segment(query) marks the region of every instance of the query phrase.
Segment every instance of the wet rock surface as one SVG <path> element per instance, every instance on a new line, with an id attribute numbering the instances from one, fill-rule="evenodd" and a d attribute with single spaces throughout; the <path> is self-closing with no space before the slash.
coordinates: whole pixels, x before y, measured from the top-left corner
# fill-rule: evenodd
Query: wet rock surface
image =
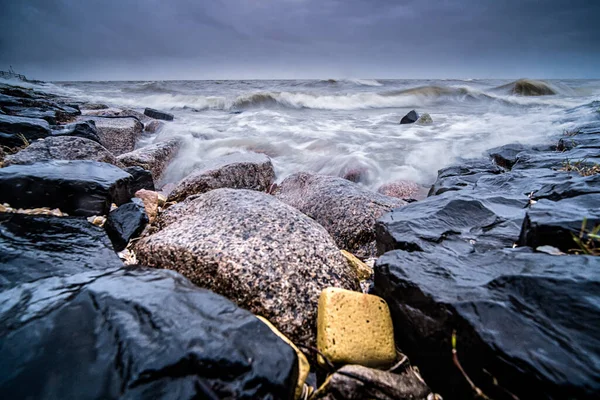
<path id="1" fill-rule="evenodd" d="M 34 398 L 43 399 L 66 398 L 90 399 L 105 398 L 208 398 L 291 399 L 295 387 L 298 364 L 294 350 L 275 335 L 263 322 L 219 295 L 198 288 L 176 272 L 138 267 L 124 268 L 112 249 L 105 233 L 82 218 L 0 214 L 0 282 L 3 290 L 0 294 L 0 303 L 5 305 L 0 311 L 0 364 L 3 371 L 11 371 L 0 376 L 0 391 L 9 398 Z M 33 376 L 37 384 L 30 384 Z"/>
<path id="2" fill-rule="evenodd" d="M 83 122 L 78 122 L 64 125 L 56 128 L 52 133 L 53 136 L 60 136 L 79 137 L 97 142 L 98 144 L 102 144 L 94 121 L 81 121 Z"/>
<path id="3" fill-rule="evenodd" d="M 85 121 L 90 120 L 94 121 L 101 143 L 112 153 L 117 156 L 134 150 L 136 142 L 140 137 L 143 130 L 143 124 L 135 118 L 126 117 L 122 118 L 106 118 L 90 116 L 82 116 L 81 119 Z"/>
<path id="4" fill-rule="evenodd" d="M 130 240 L 139 236 L 149 222 L 149 218 L 145 210 L 144 204 L 141 199 L 135 198 L 128 203 L 121 205 L 115 210 L 111 211 L 108 215 L 104 228 L 112 242 L 115 251 L 121 251 L 127 246 Z"/>
<path id="5" fill-rule="evenodd" d="M 128 167 L 134 166 L 138 166 L 150 171 L 155 182 L 159 181 L 167 165 L 176 155 L 182 143 L 180 139 L 171 139 L 169 140 L 146 146 L 130 152 L 118 156 L 119 162 Z"/>
<path id="6" fill-rule="evenodd" d="M 24 140 L 30 142 L 40 138 L 45 138 L 51 134 L 50 126 L 47 121 L 37 118 L 32 118 L 4 115 L 0 115 L 0 144 L 9 147 L 24 145 Z"/>
<path id="7" fill-rule="evenodd" d="M 133 194 L 134 193 L 140 190 L 144 189 L 154 191 L 155 189 L 154 181 L 151 172 L 142 168 L 138 166 L 128 167 L 122 169 L 132 176 L 131 190 Z"/>
<path id="8" fill-rule="evenodd" d="M 415 110 L 412 110 L 401 119 L 400 124 L 410 124 L 414 123 L 419 120 L 419 116 Z"/>
<path id="9" fill-rule="evenodd" d="M 199 286 L 211 289 L 227 297 L 240 306 L 265 317 L 297 344 L 315 344 L 317 302 L 322 289 L 332 286 L 353 290 L 359 288 L 356 276 L 328 234 L 320 225 L 293 208 L 264 193 L 248 190 L 216 189 L 170 207 L 158 219 L 156 224 L 161 230 L 136 242 L 135 249 L 139 261 L 152 267 L 176 269 Z"/>
<path id="10" fill-rule="evenodd" d="M 275 179 L 275 174 L 270 158 L 266 155 L 254 153 L 236 153 L 204 162 L 196 166 L 194 170 L 186 177 L 179 181 L 169 195 L 169 201 L 181 201 L 191 195 L 203 193 L 220 188 L 250 189 L 260 191 L 266 191 Z"/>
<path id="11" fill-rule="evenodd" d="M 39 161 L 58 160 L 90 160 L 117 165 L 118 163 L 115 157 L 105 148 L 99 144 L 90 140 L 78 137 L 63 136 L 57 137 L 48 137 L 45 139 L 36 141 L 24 149 L 13 155 L 7 156 L 5 160 L 5 165 L 18 164 L 31 164 Z"/>
<path id="12" fill-rule="evenodd" d="M 372 192 L 361 186 L 342 178 L 304 173 L 297 173 L 286 178 L 279 186 L 276 192 L 276 198 L 296 208 L 322 225 L 334 239 L 339 247 L 352 253 L 361 258 L 367 258 L 375 255 L 376 250 L 375 239 L 375 223 L 378 218 L 388 211 L 406 205 L 404 201 Z"/>
<path id="13" fill-rule="evenodd" d="M 121 204 L 128 201 L 133 194 L 130 187 L 132 176 L 114 165 L 92 161 L 77 160 L 73 161 L 55 160 L 23 165 L 13 165 L 0 169 L 0 203 L 7 203 L 14 207 L 25 208 L 43 207 L 58 208 L 70 215 L 89 216 L 107 214 L 111 203 Z"/>
<path id="14" fill-rule="evenodd" d="M 144 114 L 149 117 L 156 119 L 162 120 L 171 121 L 175 118 L 174 117 L 173 115 L 168 113 L 150 108 L 147 108 L 144 110 Z"/>
<path id="15" fill-rule="evenodd" d="M 581 146 L 576 145 L 567 152 L 553 151 L 551 146 L 531 146 L 511 145 L 489 151 L 491 159 L 472 160 L 441 170 L 428 198 L 386 214 L 377 222 L 377 241 L 380 257 L 376 262 L 374 293 L 384 298 L 390 306 L 395 327 L 396 343 L 420 369 L 426 381 L 446 399 L 472 398 L 473 391 L 452 360 L 451 333 L 456 329 L 459 359 L 467 374 L 485 394 L 494 399 L 531 398 L 555 399 L 564 398 L 592 399 L 600 390 L 600 343 L 596 333 L 600 327 L 600 258 L 586 255 L 573 239 L 580 234 L 585 218 L 588 232 L 599 224 L 600 181 L 598 175 L 582 176 L 586 169 L 566 168 L 565 160 L 593 160 L 598 157 L 593 140 L 582 139 Z M 586 129 L 574 136 L 598 135 L 600 127 Z"/>

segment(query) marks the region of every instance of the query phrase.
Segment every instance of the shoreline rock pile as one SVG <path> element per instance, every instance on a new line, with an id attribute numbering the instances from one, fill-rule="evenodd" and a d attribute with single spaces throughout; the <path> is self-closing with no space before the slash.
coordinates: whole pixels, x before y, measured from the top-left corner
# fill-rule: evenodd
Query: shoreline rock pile
<path id="1" fill-rule="evenodd" d="M 0 356 L 6 372 L 0 379 L 0 392 L 16 398 L 183 398 L 440 400 L 472 398 L 474 393 L 467 377 L 492 398 L 593 398 L 600 390 L 600 344 L 596 333 L 600 328 L 600 258 L 582 254 L 595 251 L 597 237 L 581 226 L 600 226 L 600 181 L 594 169 L 599 160 L 600 121 L 583 126 L 571 141 L 557 141 L 559 147 L 511 145 L 491 150 L 489 159 L 473 160 L 441 170 L 426 199 L 419 186 L 398 180 L 373 192 L 349 179 L 299 172 L 276 184 L 272 161 L 266 154 L 235 153 L 197 164 L 178 182 L 163 182 L 164 171 L 185 143 L 181 138 L 161 140 L 154 134 L 175 117 L 161 110 L 119 110 L 100 104 L 80 104 L 43 93 L 0 85 L 0 146 L 6 154 L 0 173 L 0 305 Z M 581 162 L 564 164 L 566 158 Z"/>

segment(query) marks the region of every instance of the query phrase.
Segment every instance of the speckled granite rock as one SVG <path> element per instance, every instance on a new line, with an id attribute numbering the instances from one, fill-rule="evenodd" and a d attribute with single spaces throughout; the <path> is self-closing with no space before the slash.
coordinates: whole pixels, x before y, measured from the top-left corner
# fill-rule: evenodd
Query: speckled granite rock
<path id="1" fill-rule="evenodd" d="M 404 201 L 372 192 L 361 186 L 342 178 L 323 175 L 315 175 L 307 173 L 297 173 L 286 178 L 277 189 L 276 194 L 277 198 L 301 211 L 321 224 L 332 236 L 339 247 L 352 253 L 361 258 L 373 257 L 376 253 L 375 236 L 375 224 L 377 219 L 385 213 L 406 204 Z"/>
<path id="2" fill-rule="evenodd" d="M 119 155 L 117 158 L 120 162 L 126 166 L 139 166 L 152 172 L 154 182 L 158 182 L 163 173 L 164 169 L 177 153 L 182 143 L 180 139 L 171 139 L 140 148 L 131 152 Z"/>
<path id="3" fill-rule="evenodd" d="M 219 188 L 234 188 L 264 191 L 268 189 L 275 177 L 273 166 L 268 156 L 255 153 L 236 153 L 204 162 L 198 165 L 191 174 L 181 180 L 169 194 L 169 201 L 181 201 L 194 194 L 204 193 Z"/>
<path id="4" fill-rule="evenodd" d="M 118 155 L 135 150 L 135 144 L 142 132 L 144 125 L 134 118 L 111 118 L 93 117 L 88 115 L 80 117 L 80 120 L 93 120 L 98 130 L 98 135 L 103 145 L 114 155 Z"/>
<path id="5" fill-rule="evenodd" d="M 78 137 L 60 136 L 58 137 L 49 137 L 45 139 L 35 141 L 29 146 L 15 154 L 6 157 L 5 165 L 18 164 L 31 164 L 38 161 L 53 160 L 89 160 L 118 165 L 116 158 L 105 148 L 99 144 L 93 141 Z"/>
<path id="6" fill-rule="evenodd" d="M 210 289 L 229 298 L 240 306 L 265 317 L 296 344 L 315 344 L 317 303 L 321 290 L 331 286 L 354 290 L 359 289 L 356 276 L 327 232 L 314 221 L 268 194 L 249 190 L 218 189 L 190 198 L 167 209 L 157 220 L 158 232 L 143 238 L 134 246 L 139 262 L 153 267 L 174 269 L 187 277 L 199 286 Z"/>
<path id="7" fill-rule="evenodd" d="M 397 180 L 380 186 L 377 190 L 378 193 L 388 196 L 403 199 L 413 199 L 420 200 L 426 198 L 429 189 L 423 187 L 411 181 L 401 180 Z"/>

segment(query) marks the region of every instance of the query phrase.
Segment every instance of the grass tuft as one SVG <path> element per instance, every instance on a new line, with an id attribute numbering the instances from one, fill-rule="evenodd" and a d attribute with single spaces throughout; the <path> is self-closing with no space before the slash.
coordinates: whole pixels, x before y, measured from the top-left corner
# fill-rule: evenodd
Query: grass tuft
<path id="1" fill-rule="evenodd" d="M 593 163 L 588 163 L 585 159 L 576 161 L 572 161 L 568 159 L 563 162 L 562 171 L 575 172 L 582 176 L 590 176 L 595 175 L 600 173 L 600 165 Z"/>

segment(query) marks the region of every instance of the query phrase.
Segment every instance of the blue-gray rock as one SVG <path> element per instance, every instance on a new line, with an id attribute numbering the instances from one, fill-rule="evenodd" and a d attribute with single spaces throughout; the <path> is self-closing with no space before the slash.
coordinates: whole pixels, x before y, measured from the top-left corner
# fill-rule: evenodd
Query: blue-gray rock
<path id="1" fill-rule="evenodd" d="M 175 117 L 171 114 L 161 111 L 149 108 L 144 109 L 144 115 L 145 115 L 152 118 L 161 120 L 172 121 Z"/>
<path id="2" fill-rule="evenodd" d="M 26 141 L 31 142 L 37 139 L 46 137 L 51 134 L 50 126 L 48 122 L 42 119 L 21 117 L 5 115 L 0 115 L 0 145 L 11 147 L 24 145 L 23 137 Z"/>
<path id="3" fill-rule="evenodd" d="M 412 110 L 401 119 L 400 124 L 411 124 L 416 122 L 419 118 L 419 116 L 415 110 Z"/>
<path id="4" fill-rule="evenodd" d="M 92 161 L 79 160 L 75 161 L 54 160 L 25 165 L 13 165 L 0 169 L 0 203 L 7 203 L 16 208 L 29 208 L 44 207 L 57 208 L 70 215 L 90 216 L 107 214 L 112 203 L 119 205 L 125 203 L 132 197 L 131 188 L 132 176 L 119 168 L 109 164 Z"/>
<path id="5" fill-rule="evenodd" d="M 0 372 L 0 391 L 6 398 L 67 399 L 171 399 L 176 398 L 227 399 L 292 399 L 298 373 L 296 353 L 256 317 L 222 297 L 197 287 L 176 272 L 139 267 L 125 268 L 112 249 L 104 231 L 81 218 L 19 215 L 21 214 L 0 214 L 0 302 Z"/>
<path id="6" fill-rule="evenodd" d="M 122 169 L 133 177 L 131 185 L 131 193 L 133 194 L 139 190 L 144 189 L 148 190 L 155 191 L 155 186 L 152 174 L 151 172 L 141 167 L 136 166 L 128 167 Z"/>
<path id="7" fill-rule="evenodd" d="M 13 107 L 5 107 L 5 110 L 11 115 L 32 118 L 42 119 L 46 120 L 50 124 L 55 126 L 57 119 L 56 111 L 52 110 L 45 110 L 40 108 L 30 107 Z"/>
<path id="8" fill-rule="evenodd" d="M 101 141 L 95 123 L 92 119 L 88 121 L 77 122 L 60 126 L 55 128 L 52 132 L 52 136 L 68 136 L 79 137 L 94 141 L 101 145 Z"/>
<path id="9" fill-rule="evenodd" d="M 141 234 L 148 223 L 149 219 L 146 213 L 143 202 L 137 198 L 133 198 L 130 202 L 122 205 L 110 212 L 104 225 L 104 229 L 111 240 L 115 251 L 122 251 L 126 247 L 130 240 L 137 237 Z"/>

